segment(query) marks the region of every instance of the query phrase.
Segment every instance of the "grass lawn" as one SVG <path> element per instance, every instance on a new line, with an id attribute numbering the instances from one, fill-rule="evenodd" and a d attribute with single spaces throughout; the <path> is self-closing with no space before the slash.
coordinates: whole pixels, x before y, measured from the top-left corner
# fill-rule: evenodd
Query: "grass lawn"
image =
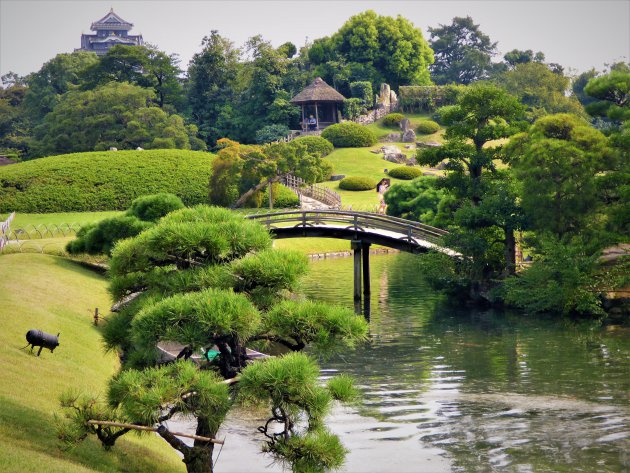
<path id="1" fill-rule="evenodd" d="M 280 239 L 274 241 L 274 248 L 283 249 L 290 249 L 299 251 L 306 254 L 316 254 L 338 252 L 350 250 L 350 241 L 330 238 L 290 238 L 288 239 Z"/>
<path id="2" fill-rule="evenodd" d="M 365 126 L 374 132 L 379 139 L 382 138 L 391 133 L 395 133 L 400 131 L 400 127 L 387 127 L 383 125 L 383 119 L 381 118 L 375 122 Z M 429 113 L 419 114 L 421 113 L 403 113 L 403 115 L 411 121 L 412 127 L 414 131 L 419 121 L 431 119 L 431 114 Z"/>
<path id="3" fill-rule="evenodd" d="M 54 413 L 59 411 L 58 398 L 65 389 L 72 388 L 94 392 L 103 392 L 107 381 L 118 368 L 117 356 L 103 352 L 98 328 L 92 325 L 91 314 L 96 306 L 105 314 L 110 305 L 106 279 L 60 257 L 32 254 L 8 254 L 0 256 L 0 270 L 5 277 L 0 278 L 0 300 L 2 304 L 0 312 L 0 362 L 2 377 L 0 384 L 0 469 L 4 472 L 87 472 L 91 471 L 114 472 L 163 472 L 184 471 L 184 466 L 172 449 L 155 435 L 139 437 L 129 434 L 119 440 L 111 452 L 105 452 L 94 438 L 89 438 L 70 452 L 59 451 L 55 430 Z M 53 353 L 45 349 L 39 358 L 20 347 L 26 345 L 25 334 L 30 329 L 40 329 L 49 333 L 61 332 L 60 345 Z"/>
<path id="4" fill-rule="evenodd" d="M 103 211 L 99 212 L 72 212 L 50 213 L 40 214 L 42 213 L 16 213 L 15 217 L 10 227 L 15 229 L 27 227 L 29 225 L 37 226 L 42 224 L 47 225 L 55 224 L 55 225 L 76 223 L 81 225 L 99 221 L 106 218 L 121 214 L 121 211 Z M 8 214 L 0 214 L 0 221 L 4 221 Z"/>
<path id="5" fill-rule="evenodd" d="M 45 238 L 34 238 L 22 240 L 18 243 L 12 243 L 3 249 L 2 254 L 25 253 L 39 253 L 62 256 L 66 256 L 65 247 L 68 242 L 75 238 L 73 236 L 69 236 L 65 237 Z"/>
<path id="6" fill-rule="evenodd" d="M 383 178 L 390 178 L 392 184 L 406 181 L 389 177 L 383 170 L 401 166 L 384 160 L 381 154 L 372 153 L 371 150 L 378 149 L 383 146 L 383 142 L 371 148 L 337 148 L 325 158 L 333 164 L 335 174 L 342 174 L 346 176 L 357 176 L 370 177 L 378 181 Z M 376 190 L 362 191 L 348 191 L 339 188 L 339 181 L 328 181 L 320 184 L 340 194 L 344 210 L 351 205 L 353 210 L 370 211 L 376 211 L 379 201 Z M 442 173 L 438 171 L 429 171 L 429 167 L 422 167 L 423 172 L 431 172 L 437 175 Z M 405 151 L 403 143 L 390 143 L 398 146 L 401 151 Z M 415 154 L 415 149 L 407 152 L 410 157 Z"/>

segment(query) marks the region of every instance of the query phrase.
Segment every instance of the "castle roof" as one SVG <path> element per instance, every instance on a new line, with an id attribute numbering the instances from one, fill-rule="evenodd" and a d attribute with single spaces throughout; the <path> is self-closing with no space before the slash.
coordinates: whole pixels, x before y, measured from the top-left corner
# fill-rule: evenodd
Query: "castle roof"
<path id="1" fill-rule="evenodd" d="M 91 31 L 106 30 L 122 30 L 126 31 L 130 30 L 134 25 L 124 20 L 114 12 L 112 7 L 109 13 L 99 20 L 91 24 Z"/>
<path id="2" fill-rule="evenodd" d="M 298 104 L 313 102 L 343 102 L 346 98 L 318 76 L 312 83 L 291 99 L 291 103 Z"/>
<path id="3" fill-rule="evenodd" d="M 112 35 L 107 36 L 103 38 L 99 38 L 95 36 L 88 35 L 91 43 L 113 43 L 128 44 L 133 45 L 137 44 L 136 36 L 131 36 L 123 37 Z"/>

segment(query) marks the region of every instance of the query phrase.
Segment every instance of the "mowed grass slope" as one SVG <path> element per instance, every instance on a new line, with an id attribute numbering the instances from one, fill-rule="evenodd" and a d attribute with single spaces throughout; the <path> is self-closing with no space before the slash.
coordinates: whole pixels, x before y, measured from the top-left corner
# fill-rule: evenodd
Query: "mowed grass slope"
<path id="1" fill-rule="evenodd" d="M 376 154 L 370 151 L 379 149 L 386 145 L 392 145 L 397 147 L 410 158 L 416 156 L 416 149 L 406 149 L 405 146 L 411 143 L 393 142 L 380 142 L 371 148 L 337 148 L 325 158 L 333 164 L 335 174 L 342 174 L 348 177 L 353 176 L 371 177 L 377 181 L 383 178 L 389 178 L 392 184 L 403 181 L 388 176 L 385 171 L 402 165 L 383 160 L 382 153 Z M 321 184 L 339 193 L 342 198 L 342 204 L 344 208 L 351 206 L 353 210 L 377 211 L 379 200 L 376 190 L 364 191 L 348 191 L 339 188 L 339 181 L 329 181 Z M 383 118 L 365 126 L 373 131 L 380 140 L 392 133 L 400 133 L 400 127 L 387 127 L 383 125 Z M 417 141 L 425 142 L 430 141 L 443 142 L 444 128 L 431 135 L 417 135 Z M 430 114 L 418 114 L 404 113 L 405 117 L 409 118 L 414 129 L 420 121 L 430 119 Z M 425 167 L 424 172 L 436 173 Z"/>
<path id="2" fill-rule="evenodd" d="M 97 440 L 91 437 L 69 452 L 59 450 L 55 431 L 54 414 L 59 412 L 58 398 L 63 391 L 70 388 L 104 394 L 107 381 L 118 368 L 117 356 L 103 353 L 99 331 L 92 323 L 91 315 L 95 307 L 106 314 L 110 305 L 106 279 L 67 260 L 53 256 L 26 254 L 0 255 L 0 367 L 0 472 L 78 472 L 91 471 L 114 472 L 163 472 L 184 471 L 183 465 L 172 449 L 156 436 L 148 435 L 141 437 L 128 434 L 119 440 L 111 452 L 104 451 Z M 25 335 L 29 329 L 38 329 L 55 334 L 61 331 L 60 346 L 52 353 L 44 348 L 39 358 L 25 350 L 19 350 L 26 344 Z"/>
<path id="3" fill-rule="evenodd" d="M 205 152 L 180 150 L 146 150 L 142 151 L 113 151 L 80 153 L 47 157 L 0 168 L 0 213 L 17 212 L 37 213 L 110 211 L 126 209 L 137 196 L 162 192 L 169 192 L 177 195 L 189 206 L 207 201 L 208 185 L 213 155 Z"/>

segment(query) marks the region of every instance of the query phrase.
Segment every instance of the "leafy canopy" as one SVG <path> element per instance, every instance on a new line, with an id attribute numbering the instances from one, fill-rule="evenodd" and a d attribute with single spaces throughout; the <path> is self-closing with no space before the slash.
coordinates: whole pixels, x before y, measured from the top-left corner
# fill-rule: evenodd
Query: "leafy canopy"
<path id="1" fill-rule="evenodd" d="M 378 15 L 372 9 L 351 17 L 332 37 L 315 40 L 308 52 L 310 61 L 317 66 L 316 72 L 330 83 L 342 88 L 349 97 L 349 82 L 370 81 L 376 90 L 383 81 L 396 90 L 401 85 L 430 85 L 428 66 L 433 63 L 433 54 L 421 31 L 408 20 L 400 16 L 396 18 Z"/>
<path id="2" fill-rule="evenodd" d="M 491 59 L 496 53 L 496 42 L 491 42 L 490 38 L 480 30 L 479 25 L 475 24 L 471 16 L 465 17 L 455 17 L 450 25 L 440 25 L 436 28 L 429 28 L 430 36 L 430 47 L 434 50 L 435 61 L 431 68 L 431 79 L 437 84 L 447 84 L 451 83 L 464 84 L 469 84 L 476 81 L 488 78 L 492 68 Z"/>
<path id="3" fill-rule="evenodd" d="M 566 114 L 557 114 L 541 118 L 534 123 L 528 132 L 513 137 L 506 150 L 516 177 L 520 185 L 520 195 L 523 208 L 530 217 L 534 228 L 541 231 L 548 231 L 561 238 L 565 235 L 574 235 L 583 231 L 593 219 L 594 214 L 600 205 L 597 193 L 597 174 L 608 169 L 612 163 L 612 158 L 606 137 L 600 132 L 578 117 Z"/>

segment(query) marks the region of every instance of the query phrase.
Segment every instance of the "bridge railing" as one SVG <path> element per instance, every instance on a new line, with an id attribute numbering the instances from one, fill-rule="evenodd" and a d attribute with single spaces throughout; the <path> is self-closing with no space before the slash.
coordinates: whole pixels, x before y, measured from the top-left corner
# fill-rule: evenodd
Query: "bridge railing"
<path id="1" fill-rule="evenodd" d="M 339 194 L 326 187 L 313 184 L 308 184 L 302 179 L 292 175 L 288 175 L 283 179 L 282 183 L 291 189 L 299 195 L 302 195 L 323 203 L 334 209 L 338 209 L 341 208 L 341 198 Z"/>
<path id="2" fill-rule="evenodd" d="M 280 228 L 289 226 L 300 227 L 310 227 L 321 226 L 342 227 L 349 230 L 353 230 L 359 233 L 369 231 L 370 229 L 391 232 L 400 239 L 412 243 L 416 243 L 420 240 L 429 242 L 436 245 L 441 245 L 443 237 L 449 235 L 447 231 L 416 222 L 412 222 L 404 219 L 383 215 L 364 212 L 341 211 L 335 210 L 314 210 L 312 211 L 287 211 L 252 215 L 247 217 L 258 221 L 270 228 Z"/>

